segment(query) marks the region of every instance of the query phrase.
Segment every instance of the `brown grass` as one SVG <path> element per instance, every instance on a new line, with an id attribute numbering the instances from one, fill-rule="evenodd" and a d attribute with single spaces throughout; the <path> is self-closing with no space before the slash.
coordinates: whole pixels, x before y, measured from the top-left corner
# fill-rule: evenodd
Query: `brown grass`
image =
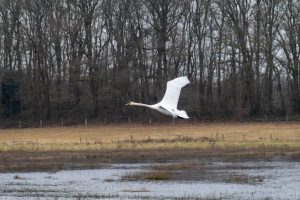
<path id="1" fill-rule="evenodd" d="M 255 184 L 260 183 L 264 181 L 264 177 L 262 176 L 251 176 L 243 174 L 239 174 L 241 175 L 233 175 L 227 178 L 226 182 L 230 183 L 247 184 Z"/>
<path id="2" fill-rule="evenodd" d="M 18 175 L 15 175 L 14 178 L 16 180 L 25 180 L 25 178 Z"/>
<path id="3" fill-rule="evenodd" d="M 10 151 L 21 150 L 30 151 L 73 150 L 92 150 L 115 149 L 147 149 L 174 148 L 178 147 L 189 148 L 211 148 L 212 145 L 225 148 L 229 146 L 237 147 L 244 146 L 253 146 L 278 145 L 282 146 L 287 145 L 291 147 L 300 147 L 300 122 L 291 123 L 279 122 L 275 123 L 271 123 L 210 123 L 188 124 L 179 124 L 173 125 L 169 124 L 161 125 L 117 125 L 85 127 L 80 126 L 72 127 L 35 128 L 15 129 L 0 129 L 0 151 Z"/>
<path id="4" fill-rule="evenodd" d="M 132 192 L 130 193 L 139 192 L 149 192 L 149 190 L 145 188 L 140 188 L 138 189 L 123 189 L 122 192 Z"/>
<path id="5" fill-rule="evenodd" d="M 122 177 L 123 182 L 124 181 L 161 181 L 170 180 L 174 178 L 174 172 L 185 170 L 190 170 L 192 166 L 192 164 L 188 163 L 174 163 L 170 164 L 164 164 L 156 165 L 152 166 L 150 170 L 146 171 L 130 173 Z"/>
<path id="6" fill-rule="evenodd" d="M 188 124 L 176 124 L 136 125 L 94 126 L 85 128 L 81 126 L 58 128 L 57 127 L 49 128 L 0 129 L 0 172 L 11 171 L 35 171 L 39 170 L 52 171 L 69 168 L 74 168 L 74 163 L 81 168 L 90 168 L 101 167 L 102 163 L 123 162 L 135 162 L 153 160 L 160 162 L 168 159 L 172 160 L 177 159 L 190 159 L 215 156 L 230 159 L 244 159 L 262 157 L 288 156 L 293 159 L 299 158 L 300 152 L 300 122 L 289 123 L 283 122 L 275 123 L 210 123 Z M 176 169 L 180 170 L 191 166 L 184 164 L 179 165 L 157 166 L 157 169 L 166 170 Z"/>
<path id="7" fill-rule="evenodd" d="M 152 167 L 155 170 L 163 170 L 167 171 L 176 170 L 185 170 L 191 168 L 192 168 L 192 164 L 190 163 L 184 162 L 186 163 L 178 163 L 166 164 L 156 165 Z"/>
<path id="8" fill-rule="evenodd" d="M 166 170 L 149 170 L 151 171 L 146 171 L 138 172 L 130 174 L 128 174 L 122 177 L 122 180 L 125 181 L 138 181 L 142 180 L 147 181 L 163 181 L 171 179 L 171 172 Z"/>

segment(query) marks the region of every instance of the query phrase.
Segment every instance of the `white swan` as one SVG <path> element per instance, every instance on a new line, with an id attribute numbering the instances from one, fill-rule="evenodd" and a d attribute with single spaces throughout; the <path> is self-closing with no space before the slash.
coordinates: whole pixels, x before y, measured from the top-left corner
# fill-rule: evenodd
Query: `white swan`
<path id="1" fill-rule="evenodd" d="M 179 118 L 187 119 L 189 118 L 187 114 L 184 110 L 178 110 L 177 107 L 178 102 L 181 90 L 181 88 L 190 83 L 190 82 L 186 76 L 182 77 L 179 77 L 167 82 L 167 86 L 165 94 L 162 100 L 158 103 L 151 105 L 141 103 L 137 103 L 130 101 L 125 105 L 146 107 L 157 111 L 165 115 L 173 117 L 173 120 L 178 117 Z"/>

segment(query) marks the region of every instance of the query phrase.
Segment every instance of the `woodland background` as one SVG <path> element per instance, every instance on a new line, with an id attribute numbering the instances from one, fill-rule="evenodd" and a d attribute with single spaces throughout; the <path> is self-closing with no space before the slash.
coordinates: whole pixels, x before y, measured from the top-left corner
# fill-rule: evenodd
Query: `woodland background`
<path id="1" fill-rule="evenodd" d="M 299 119 L 300 107 L 300 1 L 296 0 L 158 0 L 8 0 L 0 0 L 0 81 L 1 85 L 0 96 L 0 115 L 2 120 L 31 119 L 58 120 L 62 119 L 77 120 L 88 118 L 100 120 L 126 120 L 128 116 L 142 119 L 149 116 L 147 110 L 139 108 L 134 109 L 123 106 L 130 100 L 152 104 L 160 100 L 164 94 L 167 80 L 184 75 L 189 77 L 191 84 L 183 89 L 178 108 L 184 108 L 193 119 L 256 119 L 270 117 L 281 119 L 292 118 Z"/>

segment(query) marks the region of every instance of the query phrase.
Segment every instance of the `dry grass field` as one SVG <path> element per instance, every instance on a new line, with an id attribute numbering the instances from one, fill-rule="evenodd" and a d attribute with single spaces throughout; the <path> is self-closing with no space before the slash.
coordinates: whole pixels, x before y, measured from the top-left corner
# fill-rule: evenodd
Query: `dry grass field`
<path id="1" fill-rule="evenodd" d="M 263 146 L 300 148 L 300 123 L 296 122 L 286 123 L 287 122 L 255 123 L 251 123 L 210 123 L 188 124 L 155 124 L 151 125 L 139 124 L 131 124 L 83 127 L 84 126 L 64 127 L 38 128 L 10 129 L 0 129 L 0 152 L 21 150 L 22 151 L 50 151 L 65 150 L 69 151 L 88 150 L 129 149 L 141 149 L 192 148 L 204 148 L 218 147 L 222 148 L 231 147 L 259 147 Z"/>
<path id="2" fill-rule="evenodd" d="M 248 123 L 224 123 L 166 124 L 154 124 L 150 125 L 142 124 L 131 124 L 81 127 L 83 126 L 63 127 L 37 128 L 9 129 L 0 129 L 0 172 L 15 171 L 26 171 L 55 170 L 75 168 L 98 168 L 109 163 L 122 162 L 168 162 L 168 160 L 202 159 L 206 160 L 212 158 L 236 160 L 246 159 L 277 158 L 282 156 L 286 159 L 300 160 L 300 123 L 296 122 Z"/>

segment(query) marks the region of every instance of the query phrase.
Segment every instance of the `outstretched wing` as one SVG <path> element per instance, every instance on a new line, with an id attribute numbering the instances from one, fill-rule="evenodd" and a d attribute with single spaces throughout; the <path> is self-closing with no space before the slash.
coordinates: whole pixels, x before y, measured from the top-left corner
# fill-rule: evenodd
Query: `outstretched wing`
<path id="1" fill-rule="evenodd" d="M 171 108 L 175 108 L 176 110 L 178 102 L 181 90 L 181 88 L 190 83 L 190 82 L 186 76 L 183 77 L 179 77 L 167 82 L 167 86 L 165 94 L 161 102 L 159 103 L 163 106 L 164 106 Z"/>

